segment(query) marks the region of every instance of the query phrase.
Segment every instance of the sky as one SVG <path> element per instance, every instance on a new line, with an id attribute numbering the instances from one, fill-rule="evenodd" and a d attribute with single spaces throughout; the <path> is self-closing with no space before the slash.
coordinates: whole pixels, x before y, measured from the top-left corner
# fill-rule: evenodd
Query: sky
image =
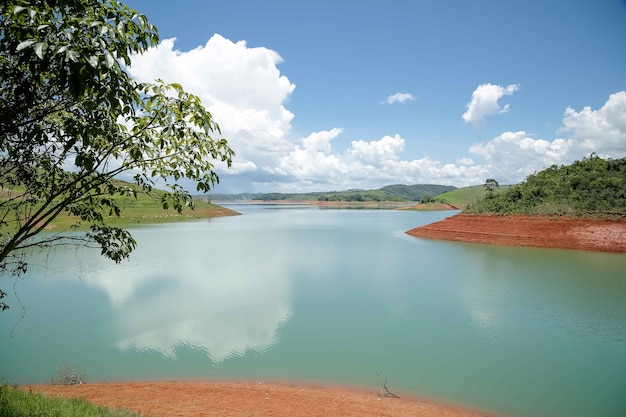
<path id="1" fill-rule="evenodd" d="M 142 83 L 159 79 L 182 84 L 187 91 L 199 96 L 212 114 L 236 155 L 231 168 L 216 164 L 221 183 L 212 190 L 217 193 L 338 191 L 357 188 L 370 189 L 392 184 L 439 184 L 459 187 L 483 184 L 488 177 L 509 185 L 552 165 L 566 165 L 594 153 L 605 158 L 626 158 L 626 0 L 567 1 L 557 0 L 446 0 L 434 1 L 412 0 L 315 0 L 239 0 L 221 1 L 199 0 L 131 0 L 124 3 L 144 14 L 160 30 L 161 44 L 134 58 L 129 73 Z"/>

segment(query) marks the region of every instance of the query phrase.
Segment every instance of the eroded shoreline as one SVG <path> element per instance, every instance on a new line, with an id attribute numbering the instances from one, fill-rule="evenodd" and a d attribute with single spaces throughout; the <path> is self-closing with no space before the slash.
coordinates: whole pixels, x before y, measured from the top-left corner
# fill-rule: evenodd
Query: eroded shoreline
<path id="1" fill-rule="evenodd" d="M 534 217 L 517 215 L 509 215 L 505 216 L 489 215 L 458 214 L 434 223 L 412 229 L 406 232 L 410 236 L 432 239 L 509 246 L 520 246 L 626 253 L 626 219 L 608 220 L 599 219 L 538 216 Z"/>
<path id="2" fill-rule="evenodd" d="M 300 383 L 222 381 L 158 381 L 152 382 L 101 383 L 78 385 L 44 385 L 24 386 L 23 389 L 42 393 L 50 397 L 82 398 L 94 404 L 114 409 L 121 408 L 152 417 L 176 416 L 181 417 L 269 416 L 276 417 L 299 416 L 317 416 L 338 417 L 342 416 L 379 417 L 383 416 L 406 417 L 412 416 L 431 417 L 479 417 L 496 416 L 489 413 L 404 395 L 399 398 L 382 397 L 374 390 Z"/>

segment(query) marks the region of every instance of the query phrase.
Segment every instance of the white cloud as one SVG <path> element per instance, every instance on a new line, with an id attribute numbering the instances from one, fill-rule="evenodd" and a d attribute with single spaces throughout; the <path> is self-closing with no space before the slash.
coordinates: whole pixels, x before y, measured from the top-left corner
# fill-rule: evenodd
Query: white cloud
<path id="1" fill-rule="evenodd" d="M 235 43 L 216 34 L 203 46 L 184 52 L 174 49 L 175 39 L 165 39 L 157 47 L 149 49 L 146 53 L 132 57 L 132 65 L 129 69 L 130 74 L 141 82 L 149 82 L 159 77 L 167 82 L 179 82 L 188 91 L 200 97 L 203 103 L 212 113 L 236 154 L 230 174 L 255 171 L 278 153 L 288 152 L 292 146 L 286 138 L 294 115 L 283 106 L 296 87 L 276 67 L 283 60 L 276 52 L 262 47 L 250 48 L 242 41 Z"/>
<path id="2" fill-rule="evenodd" d="M 461 165 L 474 165 L 474 161 L 471 158 L 467 157 L 462 157 L 457 160 L 457 163 Z"/>
<path id="3" fill-rule="evenodd" d="M 274 190 L 290 190 L 290 183 L 300 184 L 300 189 L 319 190 L 323 191 L 353 188 L 374 188 L 394 183 L 414 184 L 419 183 L 466 184 L 481 182 L 484 175 L 481 167 L 474 167 L 467 158 L 460 165 L 450 164 L 442 165 L 440 161 L 427 158 L 415 160 L 402 160 L 401 155 L 405 146 L 405 141 L 400 135 L 388 136 L 372 141 L 354 140 L 344 152 L 333 152 L 330 142 L 342 133 L 341 128 L 314 133 L 301 141 L 302 145 L 296 145 L 290 153 L 282 157 L 277 167 L 265 167 L 266 171 L 283 177 L 283 181 L 271 183 Z"/>
<path id="4" fill-rule="evenodd" d="M 184 88 L 199 96 L 215 117 L 236 153 L 231 170 L 226 170 L 217 165 L 222 179 L 219 192 L 322 191 L 356 188 L 375 188 L 394 183 L 435 183 L 459 186 L 479 184 L 491 176 L 504 183 L 521 181 L 529 174 L 554 164 L 567 164 L 594 152 L 602 156 L 615 157 L 626 156 L 626 91 L 612 94 L 598 111 L 585 106 L 580 112 L 568 107 L 563 114 L 563 126 L 557 133 L 563 136 L 550 139 L 535 138 L 523 131 L 502 133 L 488 141 L 472 145 L 465 155 L 455 155 L 455 164 L 427 157 L 408 157 L 404 155 L 406 140 L 398 134 L 342 142 L 343 129 L 334 127 L 309 133 L 305 136 L 295 136 L 291 130 L 294 114 L 284 107 L 295 87 L 277 68 L 282 59 L 277 53 L 265 48 L 248 48 L 245 42 L 233 42 L 215 34 L 205 45 L 186 52 L 174 50 L 174 39 L 168 39 L 142 56 L 134 57 L 130 74 L 142 81 L 151 81 L 157 77 L 169 82 L 182 80 Z M 518 85 L 503 86 L 483 84 L 476 89 L 462 119 L 479 126 L 487 116 L 509 110 L 498 103 L 501 98 L 518 90 Z M 412 99 L 409 93 L 398 93 L 387 98 L 388 103 Z"/>
<path id="5" fill-rule="evenodd" d="M 482 158 L 486 161 L 485 165 L 490 175 L 502 182 L 518 182 L 531 173 L 560 162 L 571 152 L 574 145 L 571 141 L 556 139 L 551 142 L 541 139 L 534 139 L 528 136 L 525 131 L 506 132 L 485 143 L 478 143 L 471 146 L 469 152 Z"/>
<path id="6" fill-rule="evenodd" d="M 401 93 L 399 92 L 397 93 L 389 96 L 383 103 L 390 104 L 399 103 L 403 103 L 407 101 L 411 101 L 416 99 L 415 98 L 412 94 L 408 93 Z"/>
<path id="7" fill-rule="evenodd" d="M 383 164 L 395 161 L 400 158 L 396 154 L 404 149 L 404 141 L 397 133 L 394 137 L 386 136 L 377 141 L 367 142 L 360 140 L 351 142 L 351 147 L 348 151 L 348 153 L 353 159 L 362 161 L 366 163 Z"/>
<path id="8" fill-rule="evenodd" d="M 578 112 L 570 107 L 566 109 L 563 120 L 563 126 L 559 132 L 571 132 L 571 138 L 583 148 L 601 155 L 616 157 L 626 156 L 626 91 L 621 91 L 611 95 L 601 109 L 593 111 L 588 105 Z"/>
<path id="9" fill-rule="evenodd" d="M 219 123 L 223 134 L 236 153 L 231 170 L 221 170 L 222 184 L 235 181 L 242 176 L 253 183 L 240 191 L 258 191 L 319 190 L 375 187 L 400 182 L 408 183 L 435 182 L 450 184 L 466 183 L 468 174 L 473 182 L 480 177 L 469 173 L 478 169 L 461 165 L 443 165 L 438 161 L 427 158 L 407 161 L 401 158 L 405 142 L 399 135 L 385 136 L 377 140 L 353 140 L 348 149 L 333 149 L 331 142 L 342 134 L 342 129 L 336 128 L 314 132 L 301 139 L 290 139 L 289 135 L 294 115 L 283 106 L 296 87 L 276 67 L 282 60 L 277 53 L 265 48 L 248 48 L 245 42 L 233 42 L 216 34 L 205 44 L 185 53 L 174 48 L 175 39 L 166 39 L 143 55 L 133 57 L 130 73 L 138 80 L 147 82 L 159 78 L 169 82 L 182 82 L 184 88 L 200 97 Z M 415 98 L 409 93 L 398 93 L 387 98 L 388 103 L 404 102 Z"/>
<path id="10" fill-rule="evenodd" d="M 467 110 L 462 116 L 464 122 L 470 122 L 477 127 L 482 127 L 486 117 L 495 114 L 508 112 L 509 108 L 508 104 L 502 108 L 498 102 L 504 95 L 511 95 L 519 89 L 518 85 L 513 84 L 505 87 L 488 83 L 479 85 L 473 93 L 470 103 L 466 104 Z"/>
<path id="11" fill-rule="evenodd" d="M 598 110 L 592 110 L 589 106 L 578 112 L 568 106 L 563 117 L 563 126 L 558 132 L 571 132 L 570 138 L 556 138 L 551 141 L 531 138 L 526 132 L 506 132 L 487 142 L 475 144 L 470 147 L 469 152 L 486 160 L 486 166 L 491 176 L 511 182 L 518 182 L 534 171 L 539 171 L 552 165 L 567 165 L 594 152 L 603 157 L 617 158 L 626 157 L 626 92 L 622 91 L 611 95 L 605 104 Z"/>

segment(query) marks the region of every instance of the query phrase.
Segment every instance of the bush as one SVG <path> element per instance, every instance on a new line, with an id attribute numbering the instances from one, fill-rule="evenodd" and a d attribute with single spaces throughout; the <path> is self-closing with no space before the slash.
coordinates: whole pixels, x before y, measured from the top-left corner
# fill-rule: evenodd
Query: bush
<path id="1" fill-rule="evenodd" d="M 480 200 L 465 211 L 472 213 L 485 213 L 539 215 L 602 216 L 606 215 L 617 216 L 626 216 L 626 158 L 605 160 L 594 155 L 576 162 L 570 165 L 558 167 L 554 165 L 540 172 L 528 176 L 525 181 L 498 194 L 494 194 Z"/>

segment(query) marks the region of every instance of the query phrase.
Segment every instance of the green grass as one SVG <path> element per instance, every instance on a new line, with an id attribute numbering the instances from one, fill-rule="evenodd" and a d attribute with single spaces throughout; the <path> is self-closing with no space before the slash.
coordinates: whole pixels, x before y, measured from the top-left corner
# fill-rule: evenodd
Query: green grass
<path id="1" fill-rule="evenodd" d="M 141 224 L 149 224 L 175 222 L 197 219 L 217 217 L 233 215 L 239 214 L 232 210 L 200 200 L 196 200 L 196 206 L 193 210 L 189 208 L 184 208 L 182 214 L 173 209 L 163 209 L 159 200 L 147 197 L 138 197 L 137 202 L 131 201 L 135 199 L 128 198 L 128 201 L 120 202 L 121 213 L 119 217 L 113 216 L 106 217 L 106 223 L 113 226 L 126 227 Z M 68 230 L 79 218 L 62 213 L 51 224 L 51 228 L 57 230 Z"/>
<path id="2" fill-rule="evenodd" d="M 85 417 L 140 417 L 140 415 L 124 410 L 110 410 L 104 407 L 96 406 L 81 399 L 71 399 L 49 398 L 37 393 L 28 393 L 21 390 L 4 385 L 0 385 L 0 417 L 31 417 L 35 416 L 48 417 L 74 417 L 78 416 Z"/>
<path id="3" fill-rule="evenodd" d="M 119 217 L 103 213 L 108 225 L 122 227 L 127 227 L 135 225 L 185 221 L 197 219 L 237 215 L 235 211 L 209 203 L 205 200 L 198 197 L 194 198 L 195 209 L 185 207 L 180 215 L 174 208 L 163 209 L 161 201 L 162 192 L 158 191 L 150 195 L 143 193 L 138 193 L 137 198 L 116 196 L 111 198 L 117 202 L 121 212 Z M 48 229 L 58 231 L 68 230 L 79 221 L 78 217 L 72 216 L 63 211 L 49 224 Z M 84 230 L 88 228 L 89 224 L 83 224 L 77 230 Z M 0 192 L 0 200 L 3 196 Z"/>
<path id="4" fill-rule="evenodd" d="M 436 201 L 451 204 L 461 208 L 473 203 L 486 196 L 486 191 L 484 185 L 479 185 L 471 186 L 459 188 L 439 195 L 435 197 Z M 496 193 L 504 191 L 510 187 L 509 185 L 500 185 L 500 188 L 496 192 Z"/>
<path id="5" fill-rule="evenodd" d="M 154 188 L 151 193 L 138 192 L 136 198 L 127 196 L 114 195 L 109 197 L 119 206 L 121 212 L 119 217 L 111 215 L 107 212 L 103 213 L 108 225 L 120 227 L 127 227 L 140 224 L 148 224 L 185 221 L 189 220 L 236 215 L 240 213 L 220 206 L 208 203 L 206 199 L 200 196 L 194 197 L 195 210 L 185 207 L 180 215 L 174 208 L 163 209 L 162 198 L 165 192 Z M 76 224 L 79 218 L 70 215 L 66 212 L 61 212 L 47 228 L 56 231 L 66 231 Z M 16 187 L 10 190 L 0 187 L 0 201 L 7 198 L 12 194 L 24 193 L 24 187 Z M 86 230 L 89 225 L 83 224 L 77 230 Z M 117 181 L 121 184 L 128 184 L 122 181 Z M 35 205 L 33 209 L 39 207 Z"/>

